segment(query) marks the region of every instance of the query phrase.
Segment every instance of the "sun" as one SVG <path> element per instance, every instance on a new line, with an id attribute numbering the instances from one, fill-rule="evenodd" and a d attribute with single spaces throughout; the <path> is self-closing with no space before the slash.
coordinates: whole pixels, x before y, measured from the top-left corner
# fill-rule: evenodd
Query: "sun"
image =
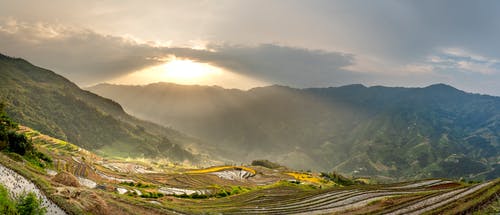
<path id="1" fill-rule="evenodd" d="M 166 82 L 189 85 L 216 85 L 230 88 L 249 89 L 254 87 L 267 85 L 267 83 L 263 81 L 237 73 L 229 71 L 221 67 L 208 63 L 200 62 L 195 60 L 171 56 L 161 64 L 152 66 L 132 72 L 106 82 L 116 84 L 122 84 L 141 85 L 160 82 Z"/>
<path id="2" fill-rule="evenodd" d="M 185 81 L 192 82 L 190 81 L 196 82 L 209 76 L 219 74 L 221 70 L 217 68 L 205 63 L 201 63 L 195 62 L 191 60 L 177 59 L 173 59 L 166 63 L 162 66 L 165 72 L 161 75 L 166 79 L 178 82 L 187 82 Z"/>
<path id="3" fill-rule="evenodd" d="M 188 59 L 184 59 L 172 57 L 162 64 L 145 68 L 110 81 L 111 83 L 130 84 L 144 84 L 158 82 L 169 82 L 181 84 L 206 84 L 220 78 L 224 74 L 223 69 L 220 68 L 207 63 L 198 62 Z"/>

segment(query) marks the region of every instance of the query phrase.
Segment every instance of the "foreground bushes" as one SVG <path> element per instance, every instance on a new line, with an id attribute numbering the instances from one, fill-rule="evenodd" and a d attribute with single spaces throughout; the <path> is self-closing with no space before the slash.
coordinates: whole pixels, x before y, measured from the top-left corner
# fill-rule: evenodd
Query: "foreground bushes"
<path id="1" fill-rule="evenodd" d="M 36 195 L 32 192 L 25 194 L 21 196 L 16 200 L 11 199 L 8 194 L 7 190 L 0 184 L 0 214 L 4 214 L 15 215 L 17 214 L 22 215 L 43 215 L 47 213 L 46 208 L 42 207 L 42 200 L 36 197 Z"/>
<path id="2" fill-rule="evenodd" d="M 164 196 L 164 194 L 160 193 L 152 192 L 148 192 L 146 193 L 145 193 L 141 195 L 140 196 L 140 197 L 145 198 L 160 198 Z"/>

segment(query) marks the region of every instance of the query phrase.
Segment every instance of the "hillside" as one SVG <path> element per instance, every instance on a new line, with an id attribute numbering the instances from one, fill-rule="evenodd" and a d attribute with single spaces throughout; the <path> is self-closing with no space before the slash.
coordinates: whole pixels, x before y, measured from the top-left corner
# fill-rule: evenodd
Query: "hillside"
<path id="1" fill-rule="evenodd" d="M 196 162 L 198 158 L 185 148 L 188 146 L 192 147 L 199 142 L 172 129 L 156 125 L 152 123 L 140 120 L 127 114 L 120 105 L 113 101 L 83 90 L 65 78 L 51 71 L 35 66 L 24 60 L 0 55 L 0 101 L 5 103 L 8 114 L 16 121 L 50 135 L 76 144 L 88 150 L 98 152 L 103 155 L 125 157 L 164 157 L 176 162 L 189 161 Z"/>
<path id="2" fill-rule="evenodd" d="M 187 86 L 164 83 L 143 86 L 131 86 L 103 84 L 88 88 L 93 92 L 113 99 L 123 105 L 128 112 L 138 117 L 181 129 L 205 140 L 211 145 L 217 147 L 224 156 L 237 160 L 248 161 L 258 158 L 269 159 L 295 168 L 339 171 L 350 175 L 377 176 L 387 179 L 400 179 L 434 177 L 444 177 L 480 179 L 500 177 L 500 171 L 497 167 L 500 139 L 500 98 L 491 96 L 466 93 L 444 84 L 433 85 L 423 88 L 366 87 L 362 85 L 351 85 L 340 87 L 301 89 L 278 86 L 256 88 L 246 91 L 204 86 Z"/>
<path id="3" fill-rule="evenodd" d="M 26 143 L 32 146 L 31 151 L 23 155 L 11 150 L 13 146 L 19 144 L 14 138 L 0 139 L 0 143 L 6 140 L 9 146 L 0 152 L 0 190 L 3 186 L 11 194 L 20 194 L 24 190 L 32 192 L 44 199 L 42 206 L 47 208 L 48 214 L 297 214 L 329 214 L 336 213 L 359 214 L 463 214 L 475 212 L 479 214 L 495 214 L 499 212 L 497 199 L 500 192 L 500 183 L 499 179 L 480 183 L 460 182 L 445 179 L 429 179 L 389 184 L 373 184 L 371 180 L 366 178 L 348 178 L 338 174 L 296 171 L 267 162 L 257 161 L 253 165 L 231 166 L 217 166 L 201 169 L 187 169 L 180 166 L 171 166 L 156 160 L 143 161 L 103 158 L 68 142 L 48 136 L 24 126 L 13 126 L 0 110 L 0 130 L 26 137 Z M 33 155 L 43 155 L 42 159 L 33 159 Z"/>

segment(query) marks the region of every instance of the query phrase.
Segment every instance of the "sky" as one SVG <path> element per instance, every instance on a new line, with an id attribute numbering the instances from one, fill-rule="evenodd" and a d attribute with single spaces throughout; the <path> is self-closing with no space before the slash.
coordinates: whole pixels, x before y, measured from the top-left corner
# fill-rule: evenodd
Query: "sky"
<path id="1" fill-rule="evenodd" d="M 236 0 L 184 1 L 156 0 L 140 1 L 76 0 L 72 1 L 60 0 L 45 1 L 31 0 L 18 0 L 0 2 L 0 53 L 29 60 L 36 65 L 55 71 L 83 87 L 103 82 L 129 84 L 143 84 L 162 81 L 186 84 L 220 85 L 224 87 L 248 89 L 252 87 L 276 84 L 302 88 L 337 86 L 359 83 L 369 86 L 377 85 L 392 86 L 421 87 L 437 83 L 444 83 L 469 92 L 500 96 L 500 1 L 488 0 L 467 1 L 457 0 L 384 0 L 373 1 L 357 0 L 335 1 L 254 0 L 242 1 Z"/>

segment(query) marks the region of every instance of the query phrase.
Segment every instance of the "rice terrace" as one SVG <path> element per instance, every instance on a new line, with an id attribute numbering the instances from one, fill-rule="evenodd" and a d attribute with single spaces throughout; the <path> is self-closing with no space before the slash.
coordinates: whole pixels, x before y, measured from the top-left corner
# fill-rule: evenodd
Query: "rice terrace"
<path id="1" fill-rule="evenodd" d="M 445 179 L 428 179 L 409 182 L 382 184 L 374 183 L 365 178 L 347 178 L 338 174 L 333 174 L 294 171 L 262 159 L 246 166 L 217 166 L 201 169 L 186 169 L 154 162 L 117 160 L 105 159 L 70 143 L 46 136 L 26 127 L 21 127 L 19 132 L 29 136 L 38 150 L 52 158 L 52 164 L 40 165 L 20 158 L 14 154 L 1 155 L 2 180 L 5 180 L 5 167 L 15 170 L 20 177 L 35 179 L 36 188 L 26 188 L 31 191 L 40 189 L 39 193 L 61 206 L 63 213 L 78 214 L 87 212 L 99 214 L 135 214 L 145 212 L 150 214 L 313 214 L 455 214 L 489 211 L 492 203 L 498 202 L 497 196 L 500 192 L 500 179 L 478 183 L 457 182 Z M 93 208 L 95 204 L 99 204 L 99 211 Z"/>

